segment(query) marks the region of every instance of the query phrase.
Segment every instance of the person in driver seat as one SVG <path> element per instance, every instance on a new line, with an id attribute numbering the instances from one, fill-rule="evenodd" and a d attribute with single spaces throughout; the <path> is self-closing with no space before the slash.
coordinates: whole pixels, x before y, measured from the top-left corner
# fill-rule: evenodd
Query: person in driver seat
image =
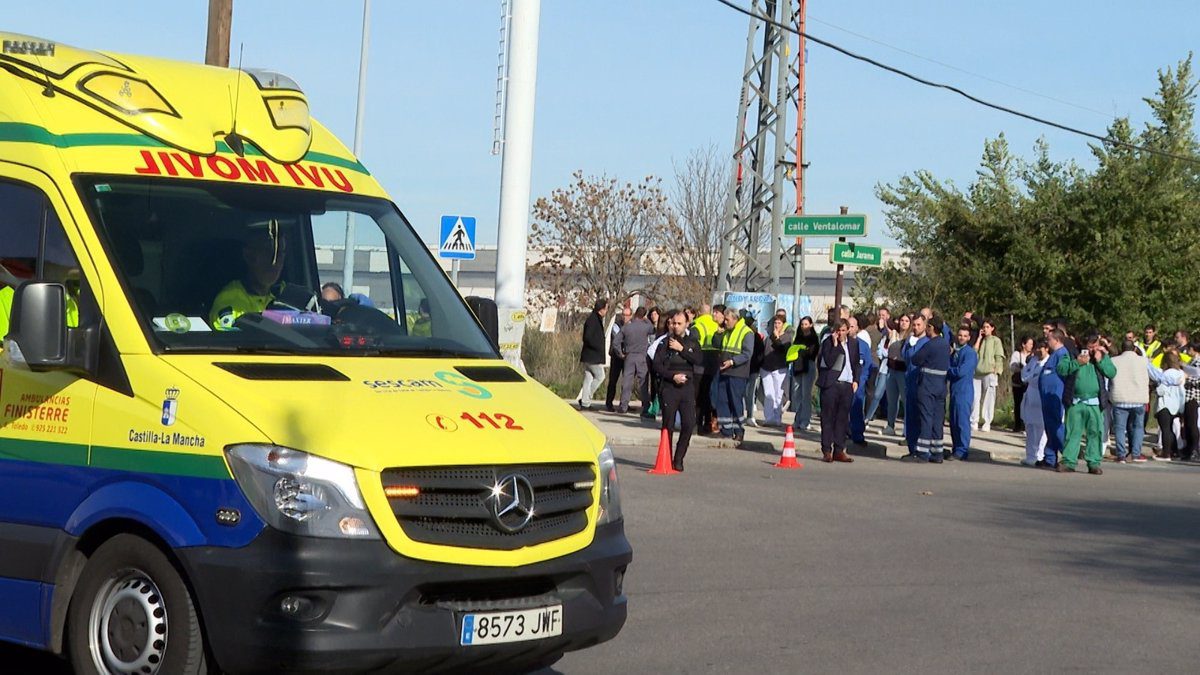
<path id="1" fill-rule="evenodd" d="M 211 305 L 209 321 L 214 330 L 223 331 L 232 330 L 239 316 L 249 313 L 260 313 L 276 300 L 277 295 L 273 288 L 280 279 L 284 263 L 287 242 L 280 229 L 277 221 L 272 220 L 264 230 L 255 229 L 243 245 L 242 253 L 245 270 L 243 278 L 230 281 L 216 295 Z"/>

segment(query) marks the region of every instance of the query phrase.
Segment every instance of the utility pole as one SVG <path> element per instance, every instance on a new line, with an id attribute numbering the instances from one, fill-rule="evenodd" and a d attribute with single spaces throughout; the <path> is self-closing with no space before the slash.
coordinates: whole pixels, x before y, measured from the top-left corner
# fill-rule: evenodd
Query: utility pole
<path id="1" fill-rule="evenodd" d="M 835 300 L 834 304 L 836 309 L 840 310 L 842 303 L 844 279 L 844 265 L 839 263 L 836 267 L 835 296 Z M 840 206 L 840 215 L 847 215 L 849 210 L 847 206 Z M 846 237 L 839 237 L 837 241 L 845 243 Z"/>
<path id="2" fill-rule="evenodd" d="M 353 151 L 356 159 L 361 157 L 364 116 L 369 40 L 370 0 L 363 0 L 363 20 L 360 47 L 360 57 Z M 347 295 L 353 292 L 353 285 L 355 270 L 356 227 L 355 214 L 348 212 L 345 229 L 342 288 Z"/>
<path id="3" fill-rule="evenodd" d="M 745 291 L 779 293 L 780 262 L 784 254 L 781 240 L 784 203 L 784 184 L 792 163 L 792 134 L 787 131 L 787 116 L 794 87 L 791 80 L 789 34 L 761 17 L 792 27 L 797 21 L 794 0 L 752 0 L 743 71 L 743 78 L 732 157 L 734 163 L 726 206 L 726 219 L 719 256 L 718 291 L 732 291 L 735 278 L 741 276 Z M 769 260 L 760 260 L 760 250 L 765 242 L 769 250 Z"/>
<path id="4" fill-rule="evenodd" d="M 231 24 L 232 18 L 232 0 L 209 0 L 205 64 L 228 68 L 229 62 Z"/>
<path id="5" fill-rule="evenodd" d="M 806 167 L 804 160 L 804 128 L 806 109 L 805 71 L 806 63 L 806 42 L 805 37 L 807 0 L 799 0 L 798 25 L 799 29 L 797 58 L 797 124 L 795 148 L 795 165 L 794 170 L 796 193 L 796 211 L 798 215 L 804 213 L 804 175 Z M 804 237 L 797 237 L 793 251 L 793 305 L 790 311 L 793 325 L 798 325 L 801 300 L 805 285 Z"/>
<path id="6" fill-rule="evenodd" d="M 524 304 L 534 120 L 540 10 L 540 0 L 512 0 L 512 10 L 507 87 L 505 99 L 501 186 L 497 240 L 496 298 L 501 326 L 501 352 L 510 362 L 519 363 L 521 339 L 524 331 Z"/>

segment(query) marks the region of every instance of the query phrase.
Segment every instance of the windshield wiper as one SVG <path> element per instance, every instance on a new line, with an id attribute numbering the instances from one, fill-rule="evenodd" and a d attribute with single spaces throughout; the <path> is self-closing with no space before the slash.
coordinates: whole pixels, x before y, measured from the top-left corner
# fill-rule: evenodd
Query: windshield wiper
<path id="1" fill-rule="evenodd" d="M 430 346 L 417 347 L 386 347 L 373 350 L 377 354 L 384 356 L 414 356 L 480 359 L 489 358 L 490 355 L 482 355 L 477 353 L 441 347 Z"/>
<path id="2" fill-rule="evenodd" d="M 165 351 L 184 354 L 190 353 L 194 354 L 213 353 L 238 353 L 283 356 L 298 356 L 307 355 L 305 351 L 263 347 L 257 347 L 238 345 L 206 345 L 204 346 L 166 346 Z"/>

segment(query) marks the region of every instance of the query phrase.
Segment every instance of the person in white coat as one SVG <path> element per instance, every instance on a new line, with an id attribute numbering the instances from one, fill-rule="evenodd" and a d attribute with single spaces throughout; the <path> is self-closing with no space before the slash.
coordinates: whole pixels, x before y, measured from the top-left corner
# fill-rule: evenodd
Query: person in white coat
<path id="1" fill-rule="evenodd" d="M 1149 362 L 1148 367 L 1150 380 L 1157 385 L 1157 406 L 1154 414 L 1159 425 L 1162 442 L 1160 453 L 1155 459 L 1170 461 L 1178 455 L 1177 438 L 1174 428 L 1175 424 L 1182 414 L 1185 401 L 1184 385 L 1186 377 L 1181 368 L 1181 359 L 1176 351 L 1164 351 L 1160 368 Z"/>
<path id="2" fill-rule="evenodd" d="M 1049 358 L 1049 347 L 1045 338 L 1035 341 L 1034 350 L 1025 363 L 1020 374 L 1021 381 L 1027 385 L 1020 409 L 1020 416 L 1025 422 L 1026 444 L 1026 457 L 1021 463 L 1027 466 L 1039 466 L 1044 464 L 1044 452 L 1047 440 L 1041 407 L 1041 398 L 1038 386 L 1038 382 L 1045 364 Z"/>

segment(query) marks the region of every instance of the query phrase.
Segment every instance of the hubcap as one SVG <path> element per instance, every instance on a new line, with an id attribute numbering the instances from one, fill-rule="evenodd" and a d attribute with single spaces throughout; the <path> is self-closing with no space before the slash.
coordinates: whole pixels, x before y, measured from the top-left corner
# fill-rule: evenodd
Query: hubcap
<path id="1" fill-rule="evenodd" d="M 168 636 L 166 608 L 160 590 L 149 576 L 140 570 L 131 569 L 118 572 L 102 586 L 93 603 L 89 619 L 90 648 L 95 666 L 102 672 L 114 675 L 151 675 L 158 672 L 165 654 Z"/>

